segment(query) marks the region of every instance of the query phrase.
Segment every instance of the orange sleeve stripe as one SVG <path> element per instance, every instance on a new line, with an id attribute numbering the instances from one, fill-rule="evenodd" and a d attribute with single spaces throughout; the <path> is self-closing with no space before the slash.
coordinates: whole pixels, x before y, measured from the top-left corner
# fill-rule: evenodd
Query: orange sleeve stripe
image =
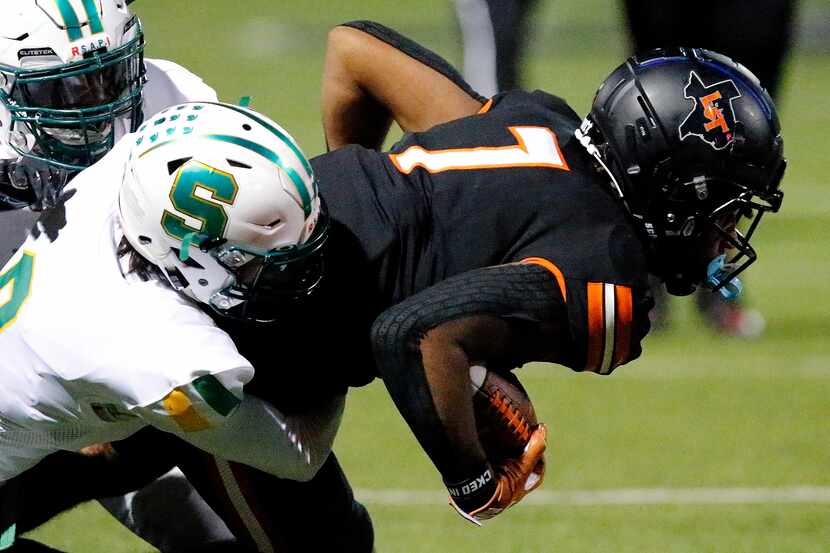
<path id="1" fill-rule="evenodd" d="M 620 365 L 628 361 L 630 350 L 632 328 L 633 310 L 632 292 L 631 288 L 623 286 L 615 286 L 615 291 L 617 311 L 615 330 L 616 328 L 614 359 L 612 368 Z"/>
<path id="2" fill-rule="evenodd" d="M 565 281 L 563 274 L 555 264 L 543 258 L 537 257 L 529 257 L 531 258 L 526 258 L 520 261 L 521 264 L 536 264 L 546 269 L 553 274 L 556 279 L 564 301 L 567 303 L 567 293 Z"/>
<path id="3" fill-rule="evenodd" d="M 488 112 L 492 106 L 493 102 L 492 98 L 488 99 L 486 103 L 482 106 L 478 112 L 478 114 L 483 114 Z"/>
<path id="4" fill-rule="evenodd" d="M 596 372 L 600 372 L 601 365 L 603 360 L 605 331 L 604 310 L 603 293 L 604 295 L 604 284 L 600 283 L 588 282 L 587 287 L 588 333 L 588 347 L 586 365 L 586 370 Z"/>

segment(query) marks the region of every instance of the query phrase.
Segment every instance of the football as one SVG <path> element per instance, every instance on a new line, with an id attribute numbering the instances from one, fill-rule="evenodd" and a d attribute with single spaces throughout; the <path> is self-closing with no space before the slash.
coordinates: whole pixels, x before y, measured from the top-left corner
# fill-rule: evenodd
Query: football
<path id="1" fill-rule="evenodd" d="M 492 462 L 520 456 L 529 440 L 532 432 L 538 423 L 532 402 L 517 380 L 513 383 L 504 376 L 480 366 L 470 366 L 471 385 L 473 392 L 473 404 L 479 438 L 488 459 Z"/>

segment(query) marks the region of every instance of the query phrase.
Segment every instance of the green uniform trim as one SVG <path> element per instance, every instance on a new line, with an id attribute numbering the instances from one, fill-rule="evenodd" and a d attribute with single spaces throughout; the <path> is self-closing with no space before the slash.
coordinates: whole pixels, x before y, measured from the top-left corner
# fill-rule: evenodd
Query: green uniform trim
<path id="1" fill-rule="evenodd" d="M 34 269 L 34 254 L 27 251 L 22 256 L 18 262 L 4 273 L 0 275 L 0 290 L 11 286 L 10 298 L 4 304 L 0 305 L 0 332 L 15 321 L 22 306 L 30 296 Z"/>
<path id="2" fill-rule="evenodd" d="M 237 397 L 228 390 L 212 374 L 195 379 L 192 383 L 193 387 L 210 407 L 215 411 L 223 416 L 228 416 L 241 402 Z"/>
<path id="3" fill-rule="evenodd" d="M 77 15 L 70 3 L 69 0 L 54 0 L 57 6 L 63 19 L 70 41 L 75 41 L 80 39 L 83 37 L 79 20 Z"/>
<path id="4" fill-rule="evenodd" d="M 0 551 L 6 550 L 10 548 L 14 545 L 16 538 L 16 524 L 12 524 L 12 525 L 3 531 L 0 535 Z"/>

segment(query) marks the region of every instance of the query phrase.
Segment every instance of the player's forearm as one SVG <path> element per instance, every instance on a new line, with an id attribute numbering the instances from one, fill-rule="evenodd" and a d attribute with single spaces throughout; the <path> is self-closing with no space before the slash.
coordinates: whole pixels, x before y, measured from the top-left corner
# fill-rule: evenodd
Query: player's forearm
<path id="1" fill-rule="evenodd" d="M 415 436 L 446 482 L 453 482 L 463 479 L 469 474 L 482 472 L 487 466 L 485 455 L 477 439 L 469 382 L 469 360 L 461 347 L 438 332 L 427 332 L 425 337 L 416 316 L 388 326 L 383 321 L 374 331 L 375 351 L 379 369 L 390 395 Z"/>
<path id="2" fill-rule="evenodd" d="M 477 436 L 470 388 L 469 368 L 473 363 L 468 357 L 462 346 L 452 334 L 453 327 L 458 326 L 458 322 L 449 322 L 428 331 L 420 342 L 420 351 L 426 382 L 432 395 L 438 416 L 442 422 L 447 439 L 454 445 L 455 456 L 467 460 L 463 465 L 478 468 L 487 460 Z M 447 477 L 458 478 L 459 474 L 453 474 L 449 471 L 459 468 L 454 464 L 441 472 Z"/>
<path id="3" fill-rule="evenodd" d="M 315 411 L 292 417 L 285 416 L 268 403 L 247 394 L 240 405 L 221 425 L 205 430 L 180 434 L 184 439 L 213 455 L 250 466 L 278 477 L 302 481 L 311 479 L 328 456 L 337 430 L 344 403 L 344 397 L 339 397 Z"/>
<path id="4" fill-rule="evenodd" d="M 470 390 L 469 365 L 480 363 L 514 367 L 533 359 L 540 360 L 554 356 L 557 345 L 565 341 L 564 332 L 553 322 L 567 319 L 564 301 L 558 294 L 555 281 L 545 269 L 537 266 L 509 265 L 474 270 L 448 279 L 413 296 L 384 312 L 373 325 L 372 338 L 378 368 L 395 403 L 432 460 L 447 482 L 473 476 L 474 468 L 483 458 L 475 429 Z"/>
<path id="5" fill-rule="evenodd" d="M 479 442 L 475 424 L 469 375 L 469 366 L 484 359 L 478 345 L 466 342 L 465 335 L 482 331 L 478 316 L 470 317 L 468 311 L 472 305 L 459 291 L 465 289 L 469 283 L 451 279 L 426 290 L 387 310 L 376 321 L 372 330 L 372 340 L 378 369 L 393 400 L 414 434 L 446 482 L 455 483 L 480 474 L 487 468 L 486 457 Z"/>

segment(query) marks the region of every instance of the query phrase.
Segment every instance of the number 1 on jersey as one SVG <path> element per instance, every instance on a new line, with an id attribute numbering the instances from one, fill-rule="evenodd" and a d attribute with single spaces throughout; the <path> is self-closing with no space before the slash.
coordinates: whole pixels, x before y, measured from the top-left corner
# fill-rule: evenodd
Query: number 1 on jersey
<path id="1" fill-rule="evenodd" d="M 452 170 L 465 170 L 507 168 L 514 167 L 546 167 L 569 171 L 569 168 L 561 152 L 556 136 L 549 128 L 532 126 L 516 126 L 507 128 L 517 140 L 517 145 L 502 147 L 485 147 L 439 150 L 427 150 L 419 146 L 410 147 L 400 154 L 391 154 L 390 159 L 399 171 L 408 175 L 417 167 L 422 167 L 432 174 Z"/>

